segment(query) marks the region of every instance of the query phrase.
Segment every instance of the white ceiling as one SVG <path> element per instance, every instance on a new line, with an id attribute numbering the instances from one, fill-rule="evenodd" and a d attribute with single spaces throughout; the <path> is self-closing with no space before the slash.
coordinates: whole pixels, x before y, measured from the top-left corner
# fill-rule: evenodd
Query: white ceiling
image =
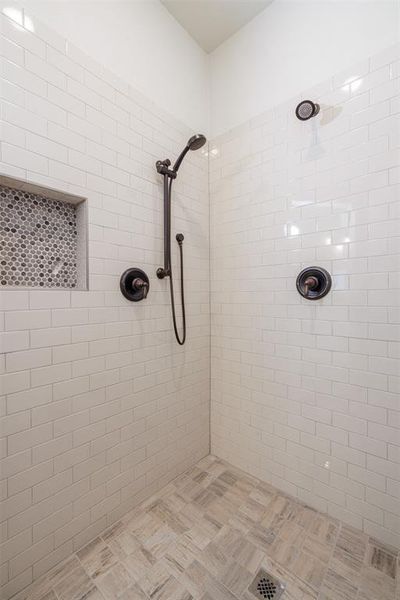
<path id="1" fill-rule="evenodd" d="M 198 43 L 207 53 L 211 52 L 218 46 L 268 6 L 273 0 L 160 0 L 167 9 Z"/>

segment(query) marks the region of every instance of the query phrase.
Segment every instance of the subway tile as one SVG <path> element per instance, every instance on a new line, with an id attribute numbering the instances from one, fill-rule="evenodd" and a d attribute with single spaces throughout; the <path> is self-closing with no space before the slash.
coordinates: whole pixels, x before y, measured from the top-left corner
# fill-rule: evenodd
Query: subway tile
<path id="1" fill-rule="evenodd" d="M 51 535 L 31 546 L 31 547 L 12 559 L 9 564 L 11 577 L 14 577 L 34 564 L 37 560 L 41 558 L 53 549 L 54 541 Z"/>
<path id="2" fill-rule="evenodd" d="M 24 292 L 21 290 L 15 291 L 9 290 L 7 291 L 0 291 L 0 306 L 2 310 L 8 310 L 6 311 L 14 310 L 14 311 L 18 310 L 29 309 L 29 299 L 28 292 Z"/>
<path id="3" fill-rule="evenodd" d="M 29 347 L 29 333 L 26 331 L 13 331 L 11 332 L 4 332 L 0 333 L 0 344 L 3 352 L 8 352 L 12 353 L 23 350 Z"/>
<path id="4" fill-rule="evenodd" d="M 25 66 L 28 71 L 34 73 L 38 77 L 45 81 L 63 89 L 66 89 L 66 77 L 59 69 L 55 68 L 46 61 L 34 54 L 27 52 L 25 58 Z"/>
<path id="5" fill-rule="evenodd" d="M 58 401 L 54 400 L 51 404 L 47 403 L 32 409 L 31 414 L 31 422 L 34 426 L 42 424 L 48 422 L 52 422 L 57 419 L 61 418 L 70 414 L 71 412 L 71 407 L 72 403 L 70 398 L 66 398 L 66 399 Z"/>
<path id="6" fill-rule="evenodd" d="M 37 348 L 55 346 L 59 346 L 70 343 L 71 339 L 71 329 L 67 327 L 63 328 L 59 327 L 54 327 L 47 329 L 39 329 L 32 331 L 30 335 L 31 347 L 33 348 Z"/>
<path id="7" fill-rule="evenodd" d="M 4 477 L 12 477 L 17 474 L 28 469 L 31 465 L 31 454 L 30 450 L 26 450 L 20 453 L 6 457 L 1 462 L 1 472 Z"/>
<path id="8" fill-rule="evenodd" d="M 31 506 L 31 490 L 24 490 L 12 496 L 6 500 L 2 502 L 2 517 L 5 519 L 9 519 L 13 517 Z"/>
<path id="9" fill-rule="evenodd" d="M 48 461 L 19 473 L 8 479 L 8 491 L 11 496 L 35 485 L 45 480 L 48 480 L 53 474 L 53 465 L 51 461 Z"/>
<path id="10" fill-rule="evenodd" d="M 30 428 L 29 431 L 20 432 L 9 436 L 8 445 L 9 454 L 15 454 L 49 440 L 53 437 L 52 429 L 53 429 L 51 424 L 46 424 L 39 426 Z"/>
<path id="11" fill-rule="evenodd" d="M 20 534 L 4 542 L 1 547 L 2 557 L 5 561 L 10 559 L 17 555 L 28 547 L 32 544 L 32 535 L 30 530 L 26 530 Z"/>
<path id="12" fill-rule="evenodd" d="M 66 161 L 68 156 L 67 148 L 48 139 L 48 138 L 31 133 L 28 132 L 26 135 L 26 148 L 31 151 L 40 155 L 46 156 L 48 158 L 55 158 L 58 160 L 62 160 Z"/>
<path id="13" fill-rule="evenodd" d="M 0 28 L 1 33 L 6 38 L 12 41 L 31 52 L 43 58 L 45 57 L 45 43 L 35 35 L 21 27 L 16 27 L 12 21 L 3 15 L 1 15 Z"/>
<path id="14" fill-rule="evenodd" d="M 71 435 L 66 435 L 58 438 L 39 445 L 33 448 L 32 455 L 33 460 L 34 464 L 48 460 L 65 452 L 71 449 L 72 445 L 72 439 Z"/>
<path id="15" fill-rule="evenodd" d="M 50 161 L 49 164 L 49 175 L 54 178 L 79 187 L 84 188 L 86 184 L 86 175 L 84 171 L 64 164 L 60 162 Z"/>
<path id="16" fill-rule="evenodd" d="M 0 375 L 0 386 L 2 393 L 7 394 L 11 394 L 15 392 L 19 392 L 23 390 L 27 390 L 30 386 L 31 379 L 29 371 L 23 371 L 19 372 Z"/>
<path id="17" fill-rule="evenodd" d="M 48 404 L 52 399 L 52 387 L 50 386 L 39 387 L 34 389 L 28 389 L 21 392 L 9 394 L 7 400 L 7 413 L 10 414 L 28 409 L 32 409 L 37 406 Z"/>
<path id="18" fill-rule="evenodd" d="M 67 119 L 67 115 L 66 111 L 56 104 L 50 102 L 45 98 L 41 96 L 27 93 L 26 96 L 26 103 L 29 107 L 29 110 L 36 115 L 46 119 L 49 122 L 56 123 L 62 126 L 66 125 Z"/>
<path id="19" fill-rule="evenodd" d="M 365 485 L 368 485 L 376 489 L 381 491 L 385 490 L 385 479 L 382 475 L 357 466 L 350 464 L 348 471 L 349 477 L 354 480 Z"/>
<path id="20" fill-rule="evenodd" d="M 10 436 L 18 432 L 28 429 L 30 425 L 30 416 L 28 411 L 23 411 L 15 414 L 3 417 L 0 420 L 0 431 L 3 436 Z"/>
<path id="21" fill-rule="evenodd" d="M 2 40 L 2 55 L 8 60 L 18 65 L 22 66 L 24 61 L 24 53 L 22 48 L 18 45 L 8 39 L 4 37 Z"/>
<path id="22" fill-rule="evenodd" d="M 50 311 L 15 311 L 12 310 L 6 313 L 5 318 L 5 323 L 6 329 L 11 331 L 16 330 L 20 331 L 50 326 L 51 322 L 51 315 Z"/>
<path id="23" fill-rule="evenodd" d="M 9 109 L 10 110 L 12 115 L 12 106 L 16 105 L 20 107 L 24 107 L 25 103 L 25 93 L 23 89 L 16 85 L 10 82 L 3 79 L 2 84 L 0 91 L 0 96 L 4 101 L 8 103 Z"/>
<path id="24" fill-rule="evenodd" d="M 54 364 L 68 362 L 75 360 L 86 358 L 88 355 L 88 344 L 84 342 L 82 343 L 70 344 L 57 346 L 52 348 L 52 356 Z"/>
<path id="25" fill-rule="evenodd" d="M 48 384 L 66 380 L 70 379 L 71 375 L 71 366 L 68 362 L 64 364 L 56 365 L 52 366 L 34 369 L 31 376 L 32 380 L 32 387 L 42 386 Z"/>
<path id="26" fill-rule="evenodd" d="M 0 72 L 3 77 L 10 82 L 21 87 L 26 90 L 44 97 L 46 96 L 46 82 L 35 74 L 1 57 L 0 62 Z M 33 53 L 31 56 L 34 57 Z"/>
<path id="27" fill-rule="evenodd" d="M 48 162 L 47 158 L 35 153 L 9 144 L 3 143 L 2 146 L 2 157 L 4 162 L 8 164 L 17 166 L 37 173 L 46 174 L 48 173 Z"/>
<path id="28" fill-rule="evenodd" d="M 84 151 L 85 147 L 85 139 L 81 132 L 73 131 L 69 128 L 56 123 L 49 122 L 48 125 L 47 135 L 49 139 L 63 145 L 78 151 Z"/>

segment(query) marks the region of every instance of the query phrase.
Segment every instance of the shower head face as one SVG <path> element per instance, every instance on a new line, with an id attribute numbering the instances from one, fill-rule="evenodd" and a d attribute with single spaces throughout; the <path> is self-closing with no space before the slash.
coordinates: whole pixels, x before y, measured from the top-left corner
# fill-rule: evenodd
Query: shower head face
<path id="1" fill-rule="evenodd" d="M 296 108 L 296 115 L 299 120 L 305 121 L 317 115 L 320 109 L 319 105 L 309 100 L 305 100 L 300 103 Z"/>
<path id="2" fill-rule="evenodd" d="M 196 134 L 189 139 L 186 146 L 179 156 L 174 165 L 173 171 L 177 172 L 184 158 L 189 150 L 195 151 L 202 147 L 206 142 L 206 137 L 201 134 Z"/>
<path id="3" fill-rule="evenodd" d="M 206 142 L 206 138 L 204 135 L 200 134 L 196 134 L 189 139 L 187 143 L 187 147 L 191 150 L 194 151 L 200 149 Z"/>

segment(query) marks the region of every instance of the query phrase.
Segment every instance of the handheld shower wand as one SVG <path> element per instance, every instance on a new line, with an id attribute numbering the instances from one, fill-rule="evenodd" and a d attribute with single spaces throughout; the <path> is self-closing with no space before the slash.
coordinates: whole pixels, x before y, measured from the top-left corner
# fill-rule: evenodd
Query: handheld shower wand
<path id="1" fill-rule="evenodd" d="M 193 151 L 202 147 L 206 142 L 205 136 L 201 134 L 193 135 L 189 140 L 187 144 L 177 159 L 171 170 L 171 160 L 157 161 L 156 165 L 157 172 L 163 176 L 164 204 L 164 267 L 157 268 L 157 278 L 162 279 L 169 276 L 170 284 L 170 292 L 172 313 L 175 336 L 178 344 L 183 345 L 186 339 L 186 319 L 184 293 L 183 256 L 183 245 L 184 237 L 182 233 L 176 234 L 176 240 L 179 246 L 180 262 L 181 302 L 182 310 L 182 336 L 180 336 L 177 325 L 173 282 L 171 252 L 171 215 L 172 183 L 175 178 L 184 158 L 189 150 Z"/>

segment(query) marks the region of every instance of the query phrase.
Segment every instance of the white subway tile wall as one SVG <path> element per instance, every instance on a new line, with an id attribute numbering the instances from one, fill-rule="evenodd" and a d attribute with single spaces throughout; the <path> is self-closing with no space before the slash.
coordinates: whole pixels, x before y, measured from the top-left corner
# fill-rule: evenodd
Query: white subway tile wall
<path id="1" fill-rule="evenodd" d="M 211 225 L 212 399 L 211 437 L 213 453 L 277 487 L 393 546 L 400 547 L 400 347 L 399 274 L 400 226 L 399 215 L 400 47 L 394 47 L 355 66 L 284 104 L 214 140 L 210 152 Z M 334 287 L 329 295 L 316 303 L 303 299 L 296 291 L 295 279 L 304 266 L 320 265 L 332 273 Z M 309 98 L 321 104 L 320 116 L 300 123 L 293 114 L 298 101 Z"/>
<path id="2" fill-rule="evenodd" d="M 172 333 L 168 287 L 154 276 L 162 261 L 162 194 L 154 160 L 176 155 L 191 132 L 34 18 L 27 20 L 18 8 L 0 18 L 1 174 L 89 198 L 89 291 L 2 290 L 0 323 L 1 363 L 1 532 L 1 598 L 11 598 L 209 451 L 209 236 L 208 159 L 199 152 L 190 153 L 175 185 L 174 222 L 176 230 L 185 232 L 185 269 L 189 336 L 184 350 L 177 346 Z M 212 452 L 311 505 L 367 532 L 388 544 L 400 546 L 400 464 L 399 157 L 399 47 L 363 61 L 289 102 L 214 140 L 210 154 L 212 249 L 211 273 L 212 345 Z M 333 292 L 315 304 L 299 297 L 294 284 L 299 270 L 316 263 L 333 273 Z M 143 267 L 150 277 L 151 287 L 147 301 L 132 306 L 119 292 L 119 275 L 129 266 Z M 304 124 L 294 119 L 294 107 L 306 96 L 321 103 L 321 115 Z"/>
<path id="3" fill-rule="evenodd" d="M 185 233 L 185 262 L 188 339 L 183 349 L 176 344 L 173 334 L 167 281 L 159 281 L 154 274 L 163 261 L 162 183 L 155 170 L 155 160 L 175 156 L 193 133 L 33 18 L 23 24 L 23 13 L 16 8 L 11 14 L 17 22 L 1 14 L 1 152 L 0 173 L 88 198 L 90 291 L 1 290 L 1 345 L 6 354 L 1 364 L 1 500 L 1 598 L 6 600 L 93 538 L 121 516 L 209 452 L 209 228 L 208 159 L 202 152 L 190 153 L 176 180 L 173 208 L 173 231 Z M 151 279 L 148 300 L 130 304 L 119 291 L 119 276 L 130 266 L 142 267 Z"/>

